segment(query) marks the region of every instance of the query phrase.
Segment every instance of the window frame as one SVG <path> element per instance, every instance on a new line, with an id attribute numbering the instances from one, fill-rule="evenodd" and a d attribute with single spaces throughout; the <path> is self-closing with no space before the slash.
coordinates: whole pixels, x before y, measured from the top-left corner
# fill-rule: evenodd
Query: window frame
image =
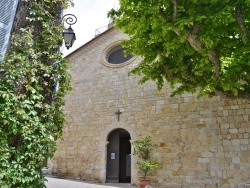
<path id="1" fill-rule="evenodd" d="M 11 8 L 11 12 L 8 24 L 7 26 L 5 23 L 0 22 L 0 27 L 7 32 L 3 35 L 4 37 L 4 41 L 2 47 L 1 49 L 0 47 L 0 61 L 2 60 L 5 54 L 6 53 L 9 46 L 9 42 L 11 34 L 11 32 L 14 20 L 15 17 L 18 4 L 19 1 L 17 0 L 12 0 L 13 2 L 13 6 Z M 1 11 L 1 7 L 0 9 Z"/>
<path id="2" fill-rule="evenodd" d="M 113 50 L 119 46 L 121 46 L 121 41 L 117 41 L 115 42 L 114 42 L 107 46 L 103 51 L 101 56 L 101 60 L 104 65 L 108 67 L 111 67 L 116 68 L 125 66 L 129 64 L 134 61 L 136 57 L 132 56 L 133 57 L 128 60 L 122 63 L 117 64 L 113 64 L 108 62 L 107 57 L 111 54 Z"/>

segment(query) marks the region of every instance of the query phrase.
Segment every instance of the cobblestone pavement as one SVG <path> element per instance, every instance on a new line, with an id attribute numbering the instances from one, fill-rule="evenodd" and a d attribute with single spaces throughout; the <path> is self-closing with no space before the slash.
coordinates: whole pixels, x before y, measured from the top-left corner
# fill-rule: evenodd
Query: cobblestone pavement
<path id="1" fill-rule="evenodd" d="M 46 177 L 47 181 L 48 180 L 45 184 L 47 187 L 48 188 L 136 188 L 135 186 L 131 186 L 131 185 L 126 183 L 126 184 L 121 183 L 117 184 L 112 184 L 108 183 L 102 184 L 86 183 L 86 182 L 72 180 L 62 179 L 51 177 Z"/>

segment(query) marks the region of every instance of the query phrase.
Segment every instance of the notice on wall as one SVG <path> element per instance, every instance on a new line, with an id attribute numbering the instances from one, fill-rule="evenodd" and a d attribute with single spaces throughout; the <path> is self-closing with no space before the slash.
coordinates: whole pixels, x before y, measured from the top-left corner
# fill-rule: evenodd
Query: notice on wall
<path id="1" fill-rule="evenodd" d="M 111 153 L 111 160 L 115 160 L 115 153 Z"/>

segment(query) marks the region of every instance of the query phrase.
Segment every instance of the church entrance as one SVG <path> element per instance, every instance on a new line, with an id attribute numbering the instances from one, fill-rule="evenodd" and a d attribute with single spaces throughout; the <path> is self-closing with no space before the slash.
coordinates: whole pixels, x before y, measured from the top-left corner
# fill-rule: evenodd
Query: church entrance
<path id="1" fill-rule="evenodd" d="M 110 133 L 110 134 L 108 138 L 109 143 L 107 147 L 107 163 L 106 182 L 109 183 L 130 183 L 131 181 L 131 151 L 130 134 L 124 129 L 117 129 Z"/>

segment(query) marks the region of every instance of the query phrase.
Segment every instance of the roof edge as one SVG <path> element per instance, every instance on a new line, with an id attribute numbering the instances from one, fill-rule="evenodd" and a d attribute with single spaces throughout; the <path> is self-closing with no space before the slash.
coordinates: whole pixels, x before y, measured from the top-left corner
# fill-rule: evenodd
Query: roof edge
<path id="1" fill-rule="evenodd" d="M 114 27 L 113 26 L 107 29 L 107 30 L 100 34 L 96 36 L 81 46 L 79 47 L 75 50 L 64 57 L 64 58 L 68 58 L 72 55 L 78 51 L 79 51 L 84 47 L 94 41 L 99 38 L 103 35 L 111 31 L 112 30 L 114 30 Z"/>

